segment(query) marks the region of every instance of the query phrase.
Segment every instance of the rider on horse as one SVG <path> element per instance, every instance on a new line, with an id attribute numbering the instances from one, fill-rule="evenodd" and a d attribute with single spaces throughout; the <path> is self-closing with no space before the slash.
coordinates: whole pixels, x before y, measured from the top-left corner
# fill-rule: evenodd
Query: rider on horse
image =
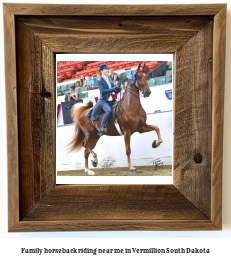
<path id="1" fill-rule="evenodd" d="M 105 110 L 105 114 L 102 120 L 100 130 L 99 128 L 98 135 L 99 137 L 106 133 L 107 133 L 107 120 L 111 112 L 111 106 L 117 101 L 113 98 L 112 94 L 113 92 L 115 93 L 119 93 L 120 91 L 120 87 L 115 87 L 111 79 L 108 78 L 109 70 L 109 68 L 107 64 L 101 64 L 99 67 L 100 76 L 101 76 L 99 80 L 97 81 L 97 85 L 100 91 L 100 96 L 93 110 L 91 110 L 86 114 L 90 119 L 90 120 L 94 121 L 98 119 L 101 113 L 101 109 Z"/>

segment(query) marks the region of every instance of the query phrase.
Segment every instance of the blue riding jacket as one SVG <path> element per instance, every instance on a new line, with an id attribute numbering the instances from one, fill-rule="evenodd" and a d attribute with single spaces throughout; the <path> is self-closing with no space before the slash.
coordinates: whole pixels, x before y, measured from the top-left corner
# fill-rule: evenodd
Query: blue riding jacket
<path id="1" fill-rule="evenodd" d="M 111 85 L 111 89 L 109 86 L 107 82 L 104 78 L 105 77 L 101 77 L 97 82 L 97 85 L 100 91 L 100 96 L 94 108 L 87 113 L 86 116 L 90 118 L 93 121 L 98 119 L 101 113 L 101 109 L 102 109 L 104 103 L 107 102 L 112 106 L 115 102 L 116 101 L 108 101 L 108 100 L 112 94 L 114 86 L 114 84 L 111 79 L 108 78 L 109 81 Z"/>

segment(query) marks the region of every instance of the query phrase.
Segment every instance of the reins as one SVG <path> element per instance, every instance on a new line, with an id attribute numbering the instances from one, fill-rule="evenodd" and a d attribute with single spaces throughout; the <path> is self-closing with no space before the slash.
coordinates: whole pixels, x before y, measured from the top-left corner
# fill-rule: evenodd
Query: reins
<path id="1" fill-rule="evenodd" d="M 120 99 L 118 103 L 118 111 L 119 109 L 118 114 L 116 111 L 116 115 L 120 115 L 123 114 L 124 110 L 122 104 L 122 100 L 121 96 L 122 90 L 120 90 Z M 122 112 L 121 110 L 122 107 Z"/>
<path id="2" fill-rule="evenodd" d="M 136 90 L 140 91 L 139 87 L 137 90 L 137 87 L 128 89 L 129 88 L 124 87 L 124 89 L 128 92 L 132 94 L 138 98 L 140 98 L 140 94 L 139 96 L 135 94 L 132 92 L 130 91 L 135 90 L 138 91 Z"/>
<path id="3" fill-rule="evenodd" d="M 130 91 L 131 90 L 135 90 L 136 90 L 140 91 L 139 87 L 137 90 L 137 87 L 135 89 L 133 88 L 129 89 L 125 87 L 123 87 L 120 92 L 120 99 L 118 103 L 120 104 L 118 104 L 119 112 L 115 114 L 117 115 L 119 115 L 123 114 L 124 110 L 122 104 L 122 96 L 121 98 L 122 94 L 122 89 L 123 89 L 128 92 L 132 94 L 138 98 L 140 99 L 140 94 L 139 96 Z M 122 107 L 122 112 L 121 110 Z"/>
<path id="4" fill-rule="evenodd" d="M 123 87 L 124 90 L 130 93 L 136 97 L 140 99 L 140 93 L 139 91 L 141 91 L 143 95 L 142 89 L 144 88 L 142 87 L 149 84 L 147 83 L 146 83 L 142 85 L 140 83 L 138 79 L 140 79 L 143 77 L 141 76 L 137 76 L 136 74 L 136 80 L 138 84 L 139 87 L 131 88 L 129 89 L 125 87 Z M 120 99 L 118 103 L 120 104 L 118 104 L 119 112 L 115 114 L 117 115 L 119 115 L 123 114 L 124 110 L 123 111 L 122 100 L 121 96 L 122 90 L 121 88 L 120 93 Z M 139 95 L 139 96 L 133 93 L 132 90 L 138 90 Z M 143 70 L 139 71 L 137 72 L 146 72 Z M 122 107 L 122 112 L 121 110 Z M 144 98 L 144 95 L 143 96 Z"/>

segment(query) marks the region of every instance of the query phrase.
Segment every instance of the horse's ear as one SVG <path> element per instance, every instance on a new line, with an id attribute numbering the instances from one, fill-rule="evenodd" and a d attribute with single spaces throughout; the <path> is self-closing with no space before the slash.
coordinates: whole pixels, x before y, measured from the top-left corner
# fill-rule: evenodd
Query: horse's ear
<path id="1" fill-rule="evenodd" d="M 146 70 L 146 63 L 144 63 L 144 69 L 145 73 L 147 73 Z"/>
<path id="2" fill-rule="evenodd" d="M 141 63 L 139 63 L 139 65 L 137 69 L 137 71 L 139 71 L 141 66 Z"/>

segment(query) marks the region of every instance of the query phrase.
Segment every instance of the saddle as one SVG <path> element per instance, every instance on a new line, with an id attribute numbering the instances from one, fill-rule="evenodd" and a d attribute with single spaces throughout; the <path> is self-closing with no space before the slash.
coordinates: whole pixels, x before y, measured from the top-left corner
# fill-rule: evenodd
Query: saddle
<path id="1" fill-rule="evenodd" d="M 113 125 L 115 123 L 116 117 L 116 110 L 118 103 L 119 102 L 115 102 L 115 104 L 110 108 L 112 109 L 111 113 L 108 118 L 107 121 L 106 125 L 109 126 Z M 101 113 L 99 117 L 100 123 L 101 123 L 103 118 L 105 114 L 105 112 L 102 108 Z"/>

